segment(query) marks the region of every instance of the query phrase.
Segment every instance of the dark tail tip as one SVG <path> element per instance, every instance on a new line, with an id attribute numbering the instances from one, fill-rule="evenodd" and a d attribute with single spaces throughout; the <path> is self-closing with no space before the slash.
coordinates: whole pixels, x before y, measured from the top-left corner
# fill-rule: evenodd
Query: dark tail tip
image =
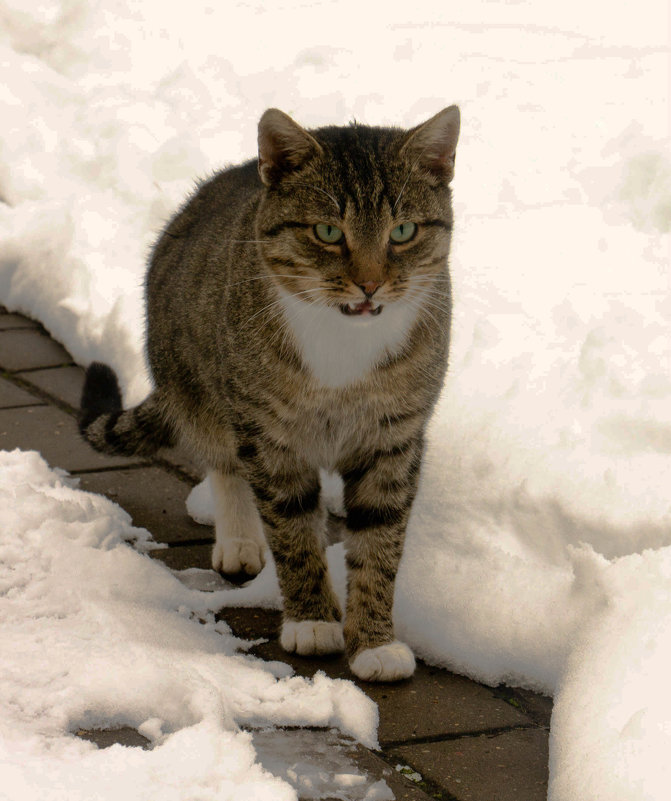
<path id="1" fill-rule="evenodd" d="M 102 414 L 118 412 L 122 410 L 122 399 L 116 375 L 109 366 L 95 361 L 87 369 L 80 402 L 79 425 L 82 434 L 88 426 Z"/>

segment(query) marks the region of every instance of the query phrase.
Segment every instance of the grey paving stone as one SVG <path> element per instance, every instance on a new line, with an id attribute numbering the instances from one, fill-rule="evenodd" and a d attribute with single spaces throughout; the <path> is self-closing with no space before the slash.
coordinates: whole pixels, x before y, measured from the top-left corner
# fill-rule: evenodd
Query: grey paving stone
<path id="1" fill-rule="evenodd" d="M 390 752 L 391 757 L 409 765 L 426 778 L 444 788 L 461 801 L 545 801 L 547 794 L 548 768 L 548 732 L 539 728 L 505 732 L 496 736 L 481 735 L 476 737 L 460 738 L 456 740 L 404 746 Z"/>
<path id="2" fill-rule="evenodd" d="M 148 749 L 150 745 L 150 741 L 133 728 L 126 726 L 110 729 L 78 729 L 74 734 L 76 736 L 94 743 L 99 749 L 107 748 L 113 745 L 118 744 L 129 747 L 139 747 L 144 749 Z"/>
<path id="3" fill-rule="evenodd" d="M 50 465 L 57 466 L 70 470 L 88 470 L 130 465 L 137 462 L 126 458 L 107 456 L 97 453 L 86 443 L 80 437 L 75 420 L 72 416 L 56 408 L 48 406 L 33 406 L 14 409 L 0 409 L 0 449 L 11 450 L 18 448 L 25 450 L 35 450 L 41 453 Z"/>
<path id="4" fill-rule="evenodd" d="M 31 320 L 19 314 L 11 313 L 7 312 L 3 307 L 0 307 L 0 331 L 9 329 L 22 328 L 38 328 L 38 324 Z"/>
<path id="5" fill-rule="evenodd" d="M 212 544 L 198 544 L 200 545 L 179 546 L 150 552 L 152 557 L 161 561 L 173 570 L 183 570 L 189 568 L 212 569 L 211 558 Z"/>
<path id="6" fill-rule="evenodd" d="M 23 406 L 43 405 L 44 401 L 40 398 L 34 396 L 5 379 L 0 378 L 0 408 Z"/>
<path id="7" fill-rule="evenodd" d="M 80 488 L 105 495 L 118 503 L 130 514 L 136 526 L 147 528 L 157 541 L 168 543 L 191 540 L 214 539 L 212 527 L 197 524 L 186 513 L 186 499 L 191 489 L 190 485 L 156 467 L 146 467 L 138 469 L 110 471 L 80 474 Z"/>
<path id="8" fill-rule="evenodd" d="M 553 703 L 552 698 L 529 690 L 518 688 L 513 688 L 514 695 L 519 700 L 522 711 L 536 723 L 549 729 L 551 720 Z"/>
<path id="9" fill-rule="evenodd" d="M 10 371 L 17 371 L 68 364 L 72 362 L 72 358 L 63 347 L 37 329 L 18 329 L 0 330 L 0 367 Z"/>
<path id="10" fill-rule="evenodd" d="M 524 714 L 500 699 L 495 697 L 491 689 L 460 676 L 420 663 L 412 681 L 384 686 L 380 684 L 365 688 L 368 693 L 381 707 L 379 738 L 382 744 L 445 734 L 457 734 L 480 731 L 505 726 L 527 724 L 528 720 Z"/>
<path id="11" fill-rule="evenodd" d="M 21 372 L 16 374 L 26 381 L 48 393 L 59 400 L 68 404 L 74 409 L 78 409 L 84 380 L 84 370 L 76 365 L 35 370 L 25 373 Z"/>
<path id="12" fill-rule="evenodd" d="M 205 476 L 205 471 L 202 466 L 198 462 L 185 448 L 180 445 L 172 449 L 163 449 L 158 454 L 160 458 L 169 464 L 177 467 L 191 479 L 193 483 L 199 483 Z"/>
<path id="13" fill-rule="evenodd" d="M 361 769 L 385 781 L 395 795 L 396 801 L 428 801 L 437 797 L 433 795 L 429 795 L 399 772 L 380 756 L 360 746 L 352 755 L 355 762 Z"/>
<path id="14" fill-rule="evenodd" d="M 418 662 L 417 670 L 410 680 L 388 684 L 363 682 L 353 677 L 343 656 L 316 659 L 301 657 L 284 652 L 277 641 L 281 614 L 276 610 L 229 608 L 220 611 L 217 616 L 229 624 L 236 635 L 247 639 L 268 638 L 268 642 L 254 648 L 253 653 L 265 659 L 274 659 L 288 663 L 301 675 L 311 676 L 319 669 L 334 677 L 354 680 L 380 707 L 380 720 L 378 734 L 380 744 L 384 748 L 421 738 L 480 732 L 510 726 L 529 725 L 531 721 L 524 713 L 497 697 L 492 689 L 446 671 Z"/>

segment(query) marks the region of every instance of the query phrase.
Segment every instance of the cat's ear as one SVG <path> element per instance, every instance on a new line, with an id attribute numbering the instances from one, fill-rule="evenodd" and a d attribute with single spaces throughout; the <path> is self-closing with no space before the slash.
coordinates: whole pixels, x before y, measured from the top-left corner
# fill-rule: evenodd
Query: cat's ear
<path id="1" fill-rule="evenodd" d="M 278 109 L 270 108 L 262 115 L 258 128 L 258 168 L 261 179 L 265 185 L 270 186 L 282 177 L 299 167 L 312 157 L 322 152 L 321 147 L 313 137 L 287 115 Z"/>
<path id="2" fill-rule="evenodd" d="M 460 127 L 460 112 L 456 104 L 444 109 L 424 123 L 409 131 L 401 150 L 402 154 L 410 160 L 413 165 L 446 182 L 452 179 L 454 172 L 455 156 Z"/>

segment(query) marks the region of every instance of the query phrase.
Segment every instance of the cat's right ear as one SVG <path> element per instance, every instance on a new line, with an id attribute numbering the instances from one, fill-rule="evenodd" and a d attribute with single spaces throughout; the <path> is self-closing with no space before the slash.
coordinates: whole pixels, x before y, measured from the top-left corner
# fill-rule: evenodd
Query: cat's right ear
<path id="1" fill-rule="evenodd" d="M 299 167 L 314 156 L 322 152 L 320 145 L 309 133 L 283 112 L 272 107 L 264 112 L 258 124 L 258 168 L 262 182 L 267 186 L 271 186 L 284 176 Z"/>

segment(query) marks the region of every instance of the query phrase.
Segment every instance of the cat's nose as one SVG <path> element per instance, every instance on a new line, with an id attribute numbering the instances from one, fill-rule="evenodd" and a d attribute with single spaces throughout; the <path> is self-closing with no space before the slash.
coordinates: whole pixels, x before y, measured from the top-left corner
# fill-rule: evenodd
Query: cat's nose
<path id="1" fill-rule="evenodd" d="M 365 295 L 367 299 L 370 299 L 381 285 L 381 282 L 372 281 L 368 281 L 358 285 Z"/>

